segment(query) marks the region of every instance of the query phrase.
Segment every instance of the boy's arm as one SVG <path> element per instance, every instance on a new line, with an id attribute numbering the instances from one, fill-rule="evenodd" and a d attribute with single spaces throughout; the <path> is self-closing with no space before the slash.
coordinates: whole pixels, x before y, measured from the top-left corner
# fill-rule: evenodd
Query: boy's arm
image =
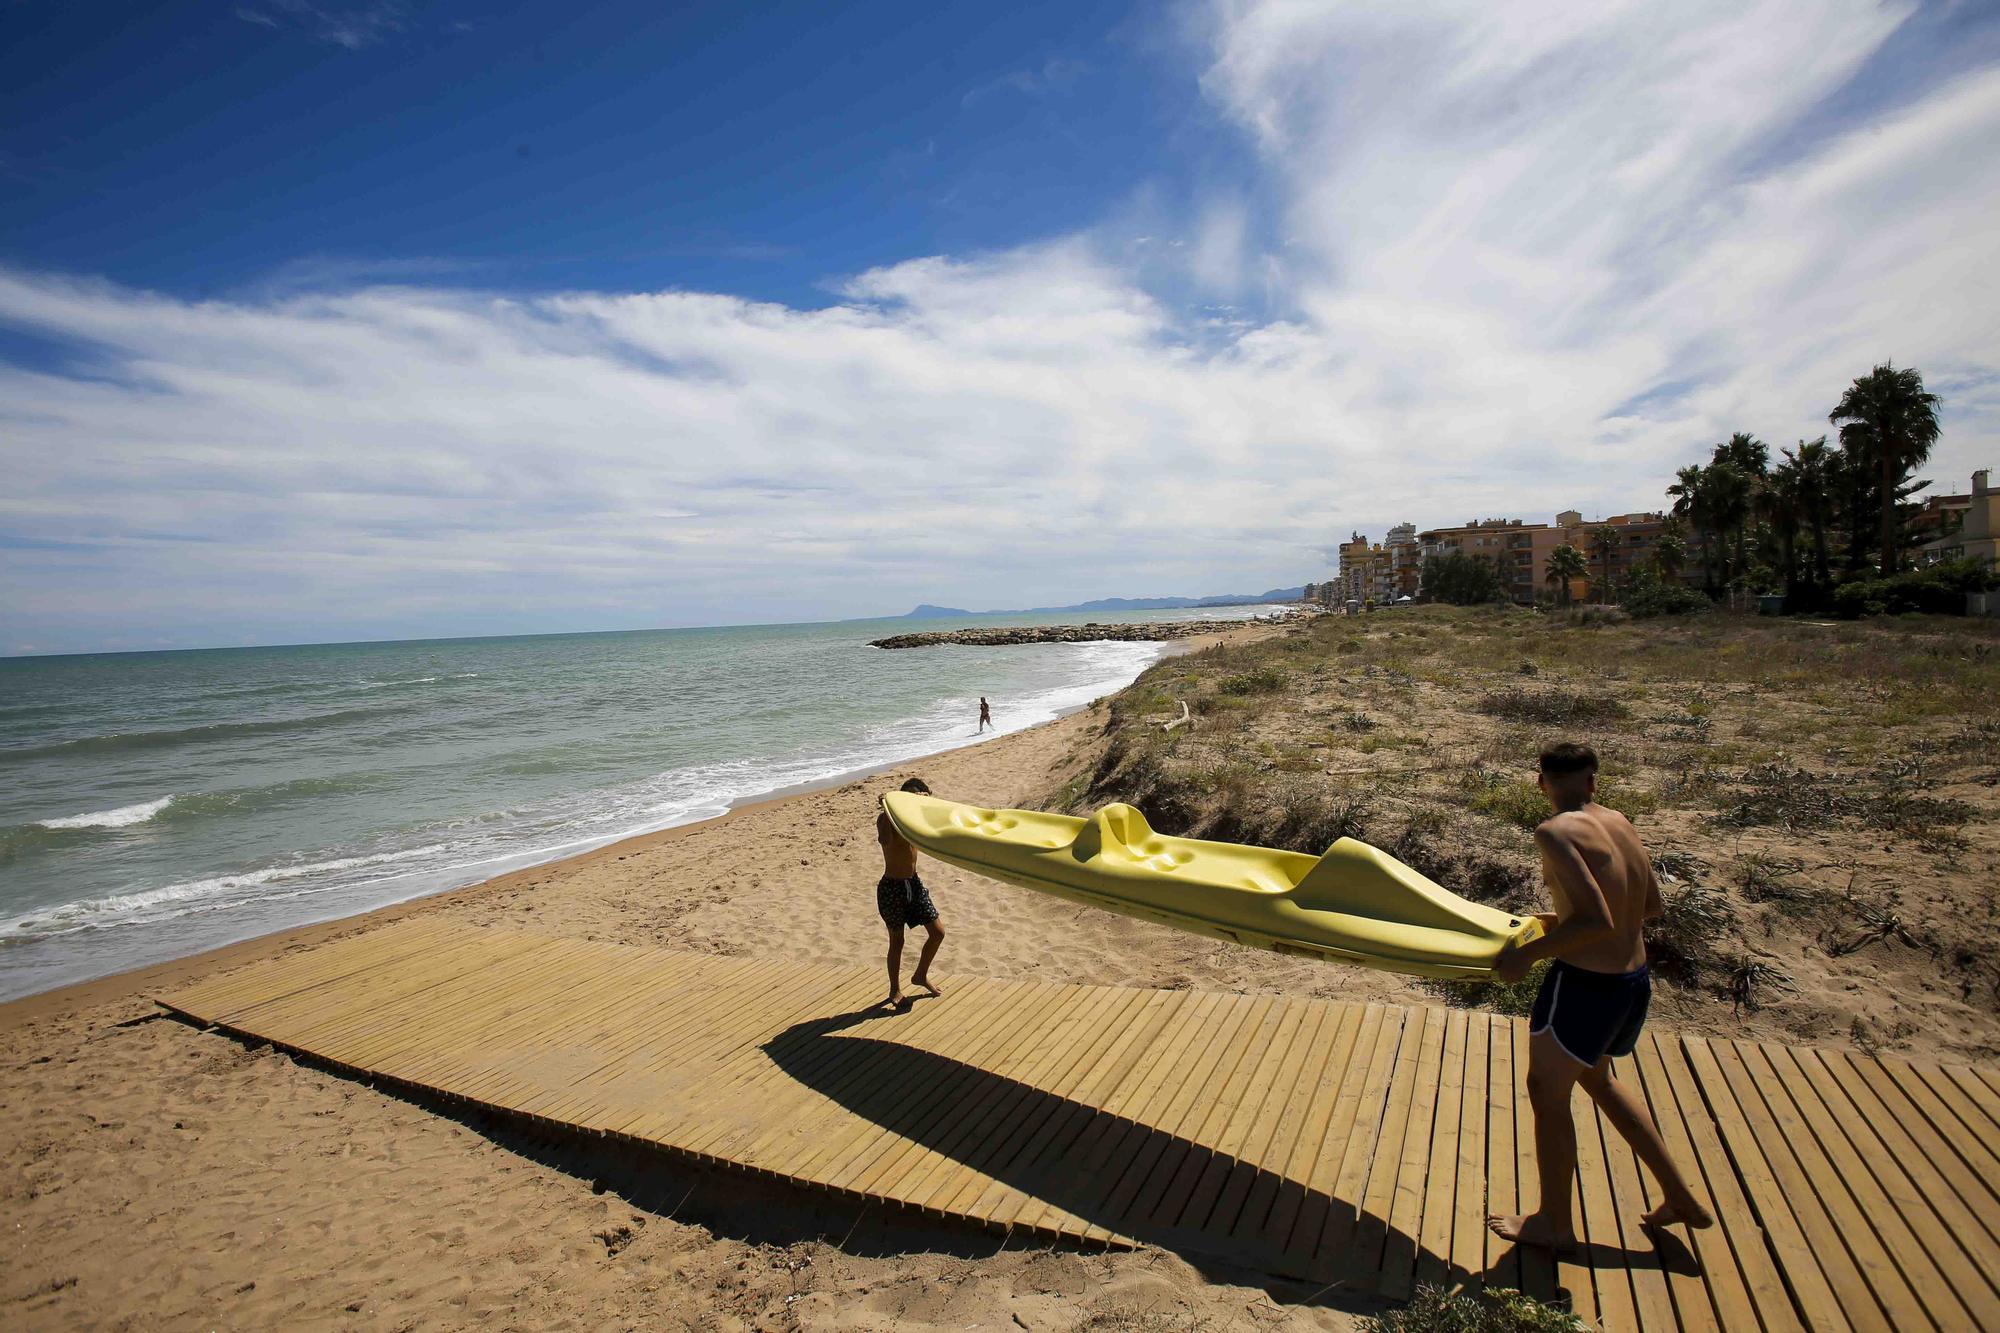
<path id="1" fill-rule="evenodd" d="M 1547 958 L 1560 957 L 1566 951 L 1612 933 L 1615 927 L 1604 894 L 1574 843 L 1547 823 L 1537 829 L 1534 837 L 1552 876 L 1556 879 L 1560 898 L 1570 908 L 1541 936 L 1525 944 L 1506 946 L 1493 969 L 1502 980 L 1517 980 L 1525 976 L 1533 964 Z"/>
<path id="2" fill-rule="evenodd" d="M 1665 912 L 1661 891 L 1656 873 L 1649 858 L 1646 863 L 1647 889 L 1646 903 L 1642 921 L 1649 922 L 1660 919 Z"/>

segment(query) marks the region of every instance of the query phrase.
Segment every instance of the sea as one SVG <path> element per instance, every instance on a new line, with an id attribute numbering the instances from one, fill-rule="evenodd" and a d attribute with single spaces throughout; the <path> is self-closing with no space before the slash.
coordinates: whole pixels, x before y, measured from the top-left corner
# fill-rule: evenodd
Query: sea
<path id="1" fill-rule="evenodd" d="M 867 642 L 894 632 L 1077 620 L 1071 615 L 873 621 L 0 659 L 0 999 L 13 998 L 287 928 L 432 894 L 641 833 L 712 817 L 747 799 L 832 781 L 1043 723 L 1129 683 L 1165 646 L 1125 642 L 880 650 Z M 1250 617 L 1255 608 L 1092 616 L 1101 621 Z M 976 733 L 978 697 L 989 698 L 996 729 Z"/>

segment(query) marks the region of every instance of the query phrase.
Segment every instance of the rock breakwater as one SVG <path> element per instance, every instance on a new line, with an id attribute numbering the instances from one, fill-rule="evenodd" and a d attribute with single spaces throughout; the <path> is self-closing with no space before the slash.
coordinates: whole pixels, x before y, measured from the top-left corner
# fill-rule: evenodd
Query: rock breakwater
<path id="1" fill-rule="evenodd" d="M 944 645 L 995 646 L 1102 641 L 1163 641 L 1240 629 L 1253 622 L 1238 619 L 1135 623 L 1088 623 L 1077 625 L 1023 626 L 962 629 L 901 634 L 871 641 L 871 646 L 890 650 Z M 1261 623 L 1290 617 L 1266 617 Z"/>

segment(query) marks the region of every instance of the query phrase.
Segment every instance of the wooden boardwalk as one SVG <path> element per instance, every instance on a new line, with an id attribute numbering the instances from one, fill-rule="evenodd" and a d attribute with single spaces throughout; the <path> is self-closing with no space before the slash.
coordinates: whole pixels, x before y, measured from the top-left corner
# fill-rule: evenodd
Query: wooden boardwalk
<path id="1" fill-rule="evenodd" d="M 1567 1293 L 1578 1313 L 1607 1329 L 2000 1329 L 2000 1072 L 1758 1043 L 1650 1036 L 1618 1075 L 1642 1093 L 1723 1224 L 1692 1239 L 1657 1241 L 1634 1225 L 1655 1187 L 1579 1093 L 1581 1254 L 1560 1259 L 1502 1244 L 1482 1226 L 1488 1210 L 1516 1211 L 1532 1172 L 1530 1117 L 1520 1086 L 1527 1039 L 1521 1022 L 1459 1010 L 959 977 L 949 995 L 892 1015 L 865 1008 L 881 994 L 879 973 L 586 942 L 417 918 L 244 969 L 160 999 L 172 1011 L 382 1079 L 811 1186 L 1040 1237 L 1169 1247 L 1186 1256 L 1403 1298 L 1424 1281 L 1518 1286 L 1545 1298 Z"/>

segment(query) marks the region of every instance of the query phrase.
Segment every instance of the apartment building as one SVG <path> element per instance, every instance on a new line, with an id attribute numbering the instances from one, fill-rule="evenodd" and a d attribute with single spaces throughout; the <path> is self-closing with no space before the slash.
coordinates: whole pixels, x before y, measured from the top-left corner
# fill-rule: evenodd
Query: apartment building
<path id="1" fill-rule="evenodd" d="M 1550 558 L 1558 547 L 1567 544 L 1582 552 L 1589 567 L 1586 578 L 1574 581 L 1573 595 L 1582 598 L 1594 595 L 1604 581 L 1605 559 L 1597 552 L 1596 533 L 1605 528 L 1616 534 L 1610 550 L 1610 580 L 1614 586 L 1651 559 L 1667 520 L 1665 514 L 1633 513 L 1586 521 L 1579 510 L 1558 513 L 1553 524 L 1498 518 L 1477 520 L 1463 525 L 1427 530 L 1418 534 L 1419 560 L 1459 553 L 1489 560 L 1498 567 L 1503 587 L 1514 602 L 1529 605 L 1548 597 L 1547 572 Z"/>
<path id="2" fill-rule="evenodd" d="M 1921 557 L 1926 562 L 1971 558 L 1991 564 L 2000 563 L 2000 492 L 1992 487 L 1990 470 L 1983 469 L 1972 475 L 1972 491 L 1958 515 L 1955 530 L 1924 543 L 1921 548 Z M 1960 497 L 1938 497 L 1948 502 Z"/>
<path id="3" fill-rule="evenodd" d="M 1609 553 L 1610 583 L 1615 587 L 1642 566 L 1651 562 L 1660 537 L 1666 528 L 1667 516 L 1660 513 L 1630 513 L 1586 522 L 1580 512 L 1572 510 L 1556 515 L 1556 526 L 1564 532 L 1563 540 L 1584 554 L 1588 567 L 1589 597 L 1598 598 L 1604 580 L 1606 560 L 1596 546 L 1599 529 L 1609 530 L 1614 536 Z M 1699 568 L 1682 568 L 1683 581 L 1699 582 Z M 1688 563 L 1691 567 L 1695 562 L 1692 556 Z"/>
<path id="4" fill-rule="evenodd" d="M 1453 554 L 1463 554 L 1491 561 L 1498 569 L 1503 586 L 1512 600 L 1526 605 L 1536 602 L 1549 555 L 1564 539 L 1561 531 L 1546 524 L 1496 518 L 1478 520 L 1459 526 L 1427 530 L 1417 535 L 1421 559 L 1427 560 Z"/>

